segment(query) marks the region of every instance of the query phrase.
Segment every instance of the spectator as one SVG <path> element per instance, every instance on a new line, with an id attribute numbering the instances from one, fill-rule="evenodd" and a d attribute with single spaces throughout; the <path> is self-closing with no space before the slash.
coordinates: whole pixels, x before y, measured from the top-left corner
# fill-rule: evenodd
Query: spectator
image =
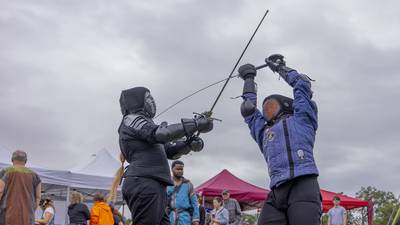
<path id="1" fill-rule="evenodd" d="M 70 199 L 71 204 L 68 207 L 68 211 L 69 221 L 70 225 L 87 225 L 87 221 L 90 220 L 90 212 L 88 208 L 83 202 L 83 196 L 81 193 L 77 192 L 73 192 L 71 196 L 71 201 Z"/>
<path id="2" fill-rule="evenodd" d="M 55 215 L 55 211 L 54 202 L 49 198 L 45 198 L 40 201 L 40 206 L 43 211 L 43 213 L 41 219 L 36 219 L 35 222 L 36 224 L 47 225 L 54 225 Z"/>
<path id="3" fill-rule="evenodd" d="M 124 225 L 123 217 L 122 216 L 118 211 L 118 210 L 114 205 L 110 204 L 111 209 L 113 214 L 114 224 L 115 225 Z"/>
<path id="4" fill-rule="evenodd" d="M 94 205 L 91 211 L 91 214 L 90 225 L 114 225 L 113 213 L 109 205 L 105 202 L 105 198 L 104 197 L 101 193 L 97 193 L 94 197 Z"/>
<path id="5" fill-rule="evenodd" d="M 25 167 L 27 160 L 27 155 L 25 151 L 17 150 L 12 155 L 11 161 L 13 165 L 0 171 L 0 224 L 9 225 L 14 225 L 19 224 L 30 225 L 34 225 L 34 213 L 39 204 L 41 196 L 41 181 L 38 175 L 31 170 Z"/>
<path id="6" fill-rule="evenodd" d="M 183 176 L 184 170 L 184 164 L 181 160 L 177 160 L 172 163 L 171 168 L 173 175 L 172 179 L 175 184 L 167 187 L 169 219 L 171 224 L 182 225 L 199 225 L 199 210 L 197 197 L 194 191 L 193 184 L 187 179 Z"/>
<path id="7" fill-rule="evenodd" d="M 228 225 L 229 219 L 229 211 L 222 206 L 223 203 L 221 198 L 219 197 L 215 197 L 213 201 L 213 206 L 214 208 L 212 212 L 211 213 L 211 221 L 210 225 Z"/>
<path id="8" fill-rule="evenodd" d="M 199 225 L 205 225 L 206 213 L 204 206 L 202 205 L 203 197 L 202 198 L 201 194 L 199 194 L 197 195 L 199 207 Z"/>
<path id="9" fill-rule="evenodd" d="M 222 192 L 223 204 L 224 208 L 225 208 L 228 210 L 229 214 L 229 225 L 239 225 L 239 224 L 241 220 L 241 209 L 239 204 L 237 200 L 232 198 L 230 198 L 230 195 L 229 190 L 225 190 Z"/>
<path id="10" fill-rule="evenodd" d="M 340 198 L 339 196 L 335 196 L 334 195 L 333 200 L 334 207 L 329 210 L 328 213 L 328 225 L 347 225 L 347 213 L 345 208 L 341 206 L 340 205 Z"/>

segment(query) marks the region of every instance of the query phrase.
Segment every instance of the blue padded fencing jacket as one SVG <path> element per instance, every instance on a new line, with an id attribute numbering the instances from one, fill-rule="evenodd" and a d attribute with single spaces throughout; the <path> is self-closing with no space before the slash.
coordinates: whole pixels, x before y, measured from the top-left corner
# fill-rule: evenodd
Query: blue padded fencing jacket
<path id="1" fill-rule="evenodd" d="M 281 118 L 269 127 L 264 116 L 258 109 L 252 115 L 245 117 L 245 122 L 249 125 L 251 135 L 257 143 L 268 165 L 268 170 L 271 181 L 270 188 L 278 187 L 279 185 L 296 177 L 307 175 L 318 175 L 318 171 L 313 154 L 313 150 L 316 132 L 318 126 L 317 109 L 316 103 L 312 99 L 311 83 L 305 76 L 300 74 L 297 71 L 293 70 L 287 73 L 286 81 L 293 89 L 294 98 L 293 105 L 294 111 L 293 115 L 288 115 Z M 255 106 L 257 101 L 257 97 L 255 93 L 245 93 L 244 98 L 250 100 Z"/>

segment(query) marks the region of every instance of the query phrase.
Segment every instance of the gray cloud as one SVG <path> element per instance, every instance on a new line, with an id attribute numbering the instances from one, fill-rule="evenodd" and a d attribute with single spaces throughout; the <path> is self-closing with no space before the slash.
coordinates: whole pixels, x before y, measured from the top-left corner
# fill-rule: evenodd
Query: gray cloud
<path id="1" fill-rule="evenodd" d="M 0 103 L 3 107 L 0 113 L 0 144 L 9 149 L 22 148 L 28 151 L 34 163 L 54 168 L 70 168 L 82 161 L 85 157 L 104 147 L 118 154 L 117 130 L 120 119 L 118 100 L 120 90 L 142 84 L 151 88 L 160 110 L 196 89 L 227 76 L 259 19 L 267 7 L 271 11 L 242 61 L 260 65 L 268 54 L 278 52 L 287 56 L 288 64 L 318 80 L 313 85 L 314 97 L 318 104 L 320 121 L 315 152 L 321 174 L 321 187 L 352 194 L 362 186 L 371 185 L 400 194 L 400 184 L 395 182 L 393 174 L 400 169 L 396 159 L 400 157 L 396 141 L 400 135 L 396 123 L 400 110 L 395 101 L 400 94 L 400 80 L 397 75 L 400 52 L 399 37 L 399 15 L 395 10 L 399 4 L 394 1 L 379 2 L 349 1 L 324 2 L 313 0 L 305 2 L 289 1 L 223 1 L 148 1 L 142 2 L 122 1 L 115 3 L 104 1 L 43 1 L 39 4 L 27 1 L 1 1 L 0 16 Z M 268 181 L 265 163 L 240 116 L 239 110 L 240 100 L 232 100 L 228 97 L 240 95 L 242 82 L 235 78 L 229 85 L 215 111 L 215 116 L 224 120 L 212 133 L 204 135 L 207 147 L 203 152 L 183 157 L 186 162 L 186 175 L 198 184 L 225 168 L 260 186 L 267 187 Z M 178 121 L 182 117 L 190 117 L 193 111 L 203 111 L 209 108 L 219 89 L 214 87 L 177 106 L 156 120 Z M 275 75 L 268 71 L 260 71 L 257 77 L 260 98 L 273 93 L 291 94 L 291 89 Z"/>

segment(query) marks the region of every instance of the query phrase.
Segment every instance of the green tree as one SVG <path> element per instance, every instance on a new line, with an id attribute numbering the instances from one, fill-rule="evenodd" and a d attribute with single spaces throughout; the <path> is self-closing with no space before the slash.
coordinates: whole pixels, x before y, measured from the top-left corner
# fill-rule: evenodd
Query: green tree
<path id="1" fill-rule="evenodd" d="M 322 220 L 321 225 L 327 225 L 328 223 L 328 215 L 327 214 L 323 214 L 322 218 L 320 219 Z"/>
<path id="2" fill-rule="evenodd" d="M 244 214 L 242 218 L 242 223 L 245 225 L 254 225 L 256 224 L 256 220 L 257 220 L 256 216 L 252 215 L 248 215 Z"/>
<path id="3" fill-rule="evenodd" d="M 369 186 L 367 187 L 361 187 L 360 191 L 356 192 L 356 198 L 364 200 L 372 200 L 374 204 L 374 216 L 373 225 L 386 225 L 393 211 L 393 210 L 397 209 L 400 205 L 399 199 L 396 199 L 395 195 L 391 192 L 387 192 L 379 190 L 374 187 Z M 357 208 L 359 209 L 348 210 L 348 225 L 363 225 L 367 224 L 367 208 Z M 327 225 L 328 216 L 324 215 L 322 218 L 322 225 Z M 392 218 L 393 221 L 394 214 Z"/>
<path id="4" fill-rule="evenodd" d="M 348 210 L 347 217 L 348 225 L 367 225 L 368 223 L 367 214 L 368 212 L 366 208 L 358 208 L 356 209 Z"/>
<path id="5" fill-rule="evenodd" d="M 125 221 L 126 225 L 132 225 L 133 224 L 131 220 L 132 219 L 128 219 Z"/>
<path id="6" fill-rule="evenodd" d="M 379 190 L 374 187 L 369 186 L 367 187 L 361 187 L 361 190 L 356 193 L 356 197 L 360 199 L 367 200 L 372 200 L 374 204 L 374 216 L 373 225 L 386 225 L 394 209 L 396 209 L 400 206 L 399 201 L 392 192 L 387 192 Z"/>

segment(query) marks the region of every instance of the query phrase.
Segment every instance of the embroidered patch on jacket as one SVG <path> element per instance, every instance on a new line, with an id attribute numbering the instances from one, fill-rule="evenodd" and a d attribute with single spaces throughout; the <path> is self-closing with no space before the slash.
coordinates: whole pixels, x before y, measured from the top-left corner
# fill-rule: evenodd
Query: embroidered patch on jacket
<path id="1" fill-rule="evenodd" d="M 304 155 L 305 157 L 304 151 L 300 149 L 300 150 L 297 151 L 297 153 L 298 157 L 302 160 L 304 160 Z"/>
<path id="2" fill-rule="evenodd" d="M 275 135 L 274 132 L 270 131 L 268 133 L 267 131 L 266 137 L 267 135 L 267 139 L 268 141 L 272 141 L 273 140 Z"/>

